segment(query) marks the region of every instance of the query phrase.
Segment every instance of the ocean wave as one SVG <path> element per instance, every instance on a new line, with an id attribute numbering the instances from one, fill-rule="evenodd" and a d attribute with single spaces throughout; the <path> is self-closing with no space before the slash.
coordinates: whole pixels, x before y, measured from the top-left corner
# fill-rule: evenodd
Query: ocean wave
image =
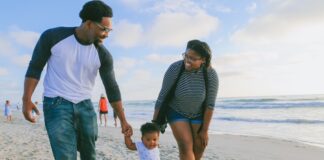
<path id="1" fill-rule="evenodd" d="M 238 98 L 219 98 L 218 100 L 222 102 L 271 102 L 284 101 L 288 101 L 292 102 L 296 101 L 300 102 L 309 101 L 320 101 L 324 102 L 324 95 L 306 95 L 302 96 L 282 96 L 264 97 L 256 97 Z"/>
<path id="2" fill-rule="evenodd" d="M 280 103 L 254 103 L 250 102 L 252 103 L 238 103 L 234 104 L 224 103 L 220 103 L 216 104 L 216 108 L 227 109 L 279 109 L 296 108 L 324 108 L 324 102 L 318 102 L 300 103 L 288 103 L 284 102 Z"/>
<path id="3" fill-rule="evenodd" d="M 148 101 L 125 101 L 125 105 L 130 106 L 154 106 L 155 105 L 155 101 L 151 100 L 146 100 Z"/>
<path id="4" fill-rule="evenodd" d="M 225 102 L 270 102 L 277 101 L 281 101 L 280 99 L 270 98 L 258 99 L 260 98 L 254 99 L 249 99 L 243 98 L 245 99 L 223 99 L 220 101 Z"/>
<path id="5" fill-rule="evenodd" d="M 324 124 L 324 120 L 318 120 L 300 119 L 258 119 L 246 118 L 228 117 L 219 117 L 215 119 L 226 121 L 231 121 L 246 122 L 263 123 L 281 123 L 298 124 Z"/>

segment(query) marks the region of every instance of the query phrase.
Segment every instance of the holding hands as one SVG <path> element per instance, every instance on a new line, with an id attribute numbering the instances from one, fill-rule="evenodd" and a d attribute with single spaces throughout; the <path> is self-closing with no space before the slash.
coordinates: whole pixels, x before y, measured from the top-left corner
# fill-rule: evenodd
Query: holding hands
<path id="1" fill-rule="evenodd" d="M 126 122 L 122 123 L 121 122 L 122 132 L 125 136 L 129 137 L 133 135 L 133 131 L 131 125 L 130 125 Z"/>

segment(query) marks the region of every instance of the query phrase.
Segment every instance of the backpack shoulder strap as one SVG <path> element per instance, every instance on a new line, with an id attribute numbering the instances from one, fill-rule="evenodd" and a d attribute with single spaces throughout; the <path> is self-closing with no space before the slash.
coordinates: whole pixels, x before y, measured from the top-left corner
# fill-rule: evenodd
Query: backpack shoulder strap
<path id="1" fill-rule="evenodd" d="M 205 66 L 203 66 L 203 73 L 205 85 L 205 96 L 206 96 L 204 101 L 203 104 L 203 112 L 204 112 L 207 106 L 207 98 L 208 94 L 207 96 L 208 92 L 208 78 L 207 67 Z"/>
<path id="2" fill-rule="evenodd" d="M 185 68 L 184 65 L 184 61 L 181 65 L 181 67 L 176 79 L 172 85 L 170 90 L 169 91 L 166 95 L 163 101 L 158 114 L 157 116 L 156 123 L 161 125 L 166 123 L 166 114 L 168 110 L 169 107 L 168 104 L 172 99 L 174 96 L 174 94 L 176 87 L 181 75 Z"/>
<path id="3" fill-rule="evenodd" d="M 179 72 L 176 79 L 171 88 L 168 94 L 170 96 L 168 98 L 172 98 L 174 94 L 176 87 L 181 75 L 185 68 L 184 65 L 184 61 L 181 65 Z M 170 100 L 172 99 L 168 99 Z"/>

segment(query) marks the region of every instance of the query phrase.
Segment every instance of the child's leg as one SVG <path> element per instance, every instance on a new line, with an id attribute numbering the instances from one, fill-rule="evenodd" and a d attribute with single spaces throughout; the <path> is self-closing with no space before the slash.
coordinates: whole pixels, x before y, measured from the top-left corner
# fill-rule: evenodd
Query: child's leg
<path id="1" fill-rule="evenodd" d="M 106 128 L 107 124 L 107 114 L 104 114 L 105 126 Z"/>

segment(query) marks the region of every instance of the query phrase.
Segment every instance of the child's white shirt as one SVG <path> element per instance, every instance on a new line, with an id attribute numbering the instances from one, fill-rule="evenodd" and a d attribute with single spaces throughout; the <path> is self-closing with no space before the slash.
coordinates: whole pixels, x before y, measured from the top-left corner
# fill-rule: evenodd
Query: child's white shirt
<path id="1" fill-rule="evenodd" d="M 160 148 L 156 147 L 152 149 L 147 149 L 143 143 L 144 142 L 140 141 L 135 143 L 140 159 L 141 160 L 160 160 L 160 156 L 159 149 Z"/>

